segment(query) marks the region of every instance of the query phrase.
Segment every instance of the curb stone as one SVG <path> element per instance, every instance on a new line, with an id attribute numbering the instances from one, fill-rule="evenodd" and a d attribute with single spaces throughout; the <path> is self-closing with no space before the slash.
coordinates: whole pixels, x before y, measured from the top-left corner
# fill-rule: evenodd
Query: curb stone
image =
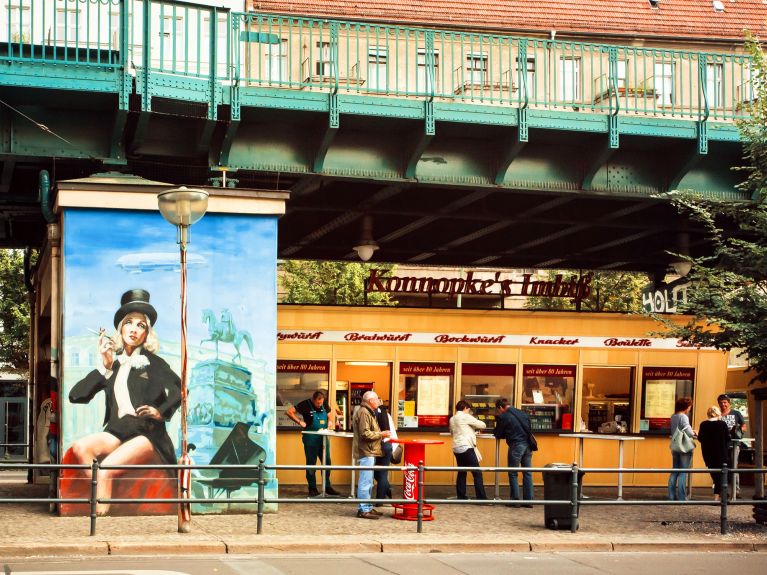
<path id="1" fill-rule="evenodd" d="M 530 543 L 523 540 L 488 541 L 480 543 L 468 541 L 464 538 L 460 539 L 421 539 L 417 540 L 395 539 L 387 539 L 382 541 L 382 552 L 387 553 L 493 553 L 530 552 Z"/>

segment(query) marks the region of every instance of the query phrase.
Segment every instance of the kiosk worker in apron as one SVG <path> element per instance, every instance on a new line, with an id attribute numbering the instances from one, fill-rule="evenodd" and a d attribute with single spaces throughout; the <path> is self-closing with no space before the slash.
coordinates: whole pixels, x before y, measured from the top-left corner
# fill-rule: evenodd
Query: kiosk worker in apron
<path id="1" fill-rule="evenodd" d="M 308 431 L 317 431 L 328 428 L 330 422 L 330 430 L 335 429 L 335 411 L 330 408 L 322 391 L 315 391 L 310 399 L 303 400 L 295 406 L 291 406 L 286 412 L 287 416 L 294 421 L 302 428 Z M 307 467 L 322 462 L 322 450 L 324 442 L 324 437 L 317 435 L 311 435 L 303 434 L 302 439 Z M 307 469 L 306 474 L 309 496 L 318 496 L 319 492 L 317 488 L 316 471 Z M 334 496 L 341 495 L 331 486 L 330 475 L 330 470 L 325 470 L 325 493 Z M 331 465 L 329 442 L 326 450 L 325 465 Z"/>

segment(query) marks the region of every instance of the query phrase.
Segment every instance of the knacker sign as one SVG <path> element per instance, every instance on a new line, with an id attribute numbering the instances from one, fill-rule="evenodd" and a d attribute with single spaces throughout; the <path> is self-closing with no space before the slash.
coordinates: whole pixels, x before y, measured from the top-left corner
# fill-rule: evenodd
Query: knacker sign
<path id="1" fill-rule="evenodd" d="M 569 298 L 572 303 L 578 304 L 590 295 L 592 275 L 588 274 L 579 277 L 574 275 L 567 282 L 562 275 L 558 274 L 553 281 L 545 280 L 534 280 L 532 274 L 524 274 L 521 282 L 510 279 L 501 279 L 501 272 L 497 270 L 491 278 L 476 278 L 473 271 L 468 271 L 465 278 L 406 277 L 382 275 L 382 270 L 372 268 L 366 284 L 366 292 L 404 293 L 446 295 L 451 298 L 458 295 L 478 295 L 482 296 L 493 295 L 505 297 L 513 296 L 534 297 L 560 297 Z"/>

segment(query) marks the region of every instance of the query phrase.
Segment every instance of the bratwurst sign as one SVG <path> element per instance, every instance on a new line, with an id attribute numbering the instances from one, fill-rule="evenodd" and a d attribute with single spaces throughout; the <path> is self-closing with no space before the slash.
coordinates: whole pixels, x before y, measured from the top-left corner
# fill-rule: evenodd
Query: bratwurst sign
<path id="1" fill-rule="evenodd" d="M 524 274 L 521 281 L 501 278 L 501 272 L 497 271 L 490 278 L 477 278 L 473 271 L 468 271 L 465 278 L 405 277 L 386 275 L 380 269 L 371 269 L 366 285 L 366 292 L 431 294 L 452 297 L 459 295 L 484 295 L 536 297 L 558 297 L 569 298 L 572 303 L 579 303 L 590 295 L 592 275 L 588 274 L 579 277 L 574 275 L 568 280 L 564 279 L 562 274 L 558 274 L 554 280 L 534 280 L 532 274 Z"/>

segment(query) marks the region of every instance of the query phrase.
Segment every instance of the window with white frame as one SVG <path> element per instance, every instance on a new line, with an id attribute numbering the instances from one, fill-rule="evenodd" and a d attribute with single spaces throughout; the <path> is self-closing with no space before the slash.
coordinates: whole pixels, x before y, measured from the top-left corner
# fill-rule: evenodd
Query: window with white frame
<path id="1" fill-rule="evenodd" d="M 488 54 L 484 52 L 477 52 L 475 53 L 468 53 L 466 56 L 466 71 L 467 75 L 466 82 L 471 85 L 482 86 L 488 84 Z"/>
<path id="2" fill-rule="evenodd" d="M 315 70 L 316 75 L 325 78 L 334 76 L 334 71 L 331 46 L 330 42 L 317 42 L 316 46 L 318 50 L 318 57 Z"/>
<path id="3" fill-rule="evenodd" d="M 432 93 L 432 87 L 435 92 L 438 91 L 439 81 L 439 52 L 435 49 L 430 54 L 433 58 L 434 65 L 432 77 L 427 59 L 427 52 L 426 48 L 419 48 L 417 51 L 416 65 L 417 63 L 416 86 L 416 91 L 420 93 Z"/>
<path id="4" fill-rule="evenodd" d="M 65 8 L 56 8 L 56 38 L 59 43 L 65 41 L 69 43 L 75 42 L 75 40 L 82 41 L 80 30 L 80 21 L 81 17 L 79 9 L 73 7 L 65 6 Z"/>
<path id="5" fill-rule="evenodd" d="M 287 81 L 288 77 L 287 68 L 287 39 L 280 39 L 279 43 L 267 44 L 265 49 L 266 67 L 266 75 L 269 82 L 278 83 Z"/>
<path id="6" fill-rule="evenodd" d="M 519 58 L 517 56 L 516 63 L 516 76 L 513 80 L 514 82 L 520 81 L 519 89 L 521 97 L 524 98 L 525 96 L 534 97 L 536 91 L 535 87 L 536 77 L 536 63 L 534 57 L 527 57 L 526 60 L 524 73 L 525 75 L 525 83 L 523 83 L 519 80 L 520 64 Z"/>
<path id="7" fill-rule="evenodd" d="M 160 37 L 162 45 L 162 59 L 166 62 L 173 62 L 181 60 L 185 57 L 184 50 L 184 22 L 182 16 L 164 15 L 161 19 L 158 33 Z"/>
<path id="8" fill-rule="evenodd" d="M 706 90 L 708 105 L 711 108 L 716 108 L 722 106 L 724 98 L 723 83 L 723 63 L 708 63 L 706 66 Z"/>
<path id="9" fill-rule="evenodd" d="M 629 64 L 628 60 L 618 60 L 616 63 L 616 82 L 618 90 L 624 89 L 628 86 L 627 81 Z"/>
<path id="10" fill-rule="evenodd" d="M 216 35 L 218 50 L 218 60 L 216 68 L 217 75 L 223 77 L 227 76 L 226 61 L 226 55 L 227 45 L 226 41 L 227 27 L 227 14 L 218 14 L 216 26 Z M 200 71 L 206 73 L 209 71 L 208 64 L 210 60 L 210 38 L 211 34 L 210 25 L 210 14 L 203 14 L 201 18 L 201 39 L 199 46 Z M 196 54 L 198 47 L 192 47 Z M 196 27 L 196 25 L 191 25 L 190 28 Z M 192 29 L 190 36 L 194 33 Z"/>
<path id="11" fill-rule="evenodd" d="M 560 69 L 559 100 L 566 102 L 575 102 L 580 100 L 581 96 L 581 63 L 580 58 L 570 57 L 560 57 Z"/>
<path id="12" fill-rule="evenodd" d="M 15 3 L 6 5 L 2 13 L 2 22 L 10 22 L 10 33 L 9 40 L 12 42 L 24 42 L 26 43 L 31 41 L 31 29 L 32 27 L 30 5 Z"/>
<path id="13" fill-rule="evenodd" d="M 654 86 L 656 93 L 656 99 L 659 105 L 664 106 L 672 106 L 674 103 L 674 62 L 656 62 L 654 65 Z"/>
<path id="14" fill-rule="evenodd" d="M 369 46 L 368 51 L 367 80 L 369 90 L 378 90 L 385 91 L 388 87 L 388 48 L 380 46 Z"/>

